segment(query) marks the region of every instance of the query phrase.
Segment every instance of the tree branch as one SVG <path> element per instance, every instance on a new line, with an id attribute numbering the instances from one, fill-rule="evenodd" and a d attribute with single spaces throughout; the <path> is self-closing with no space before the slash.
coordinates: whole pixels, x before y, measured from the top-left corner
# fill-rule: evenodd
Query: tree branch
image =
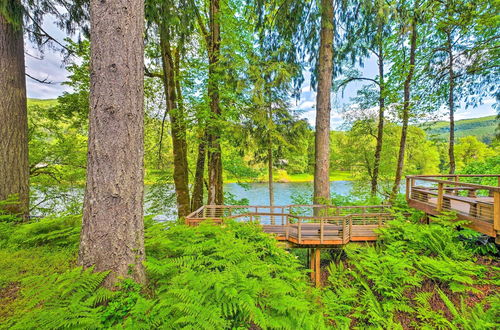
<path id="1" fill-rule="evenodd" d="M 144 72 L 145 76 L 153 78 L 159 78 L 163 80 L 164 78 L 162 73 L 157 72 L 153 72 L 149 71 L 149 70 L 145 65 L 144 68 Z"/>
<path id="2" fill-rule="evenodd" d="M 53 84 L 53 82 L 52 81 L 48 81 L 48 76 L 44 79 L 42 79 L 36 78 L 32 76 L 26 72 L 25 75 L 35 81 L 43 84 Z"/>

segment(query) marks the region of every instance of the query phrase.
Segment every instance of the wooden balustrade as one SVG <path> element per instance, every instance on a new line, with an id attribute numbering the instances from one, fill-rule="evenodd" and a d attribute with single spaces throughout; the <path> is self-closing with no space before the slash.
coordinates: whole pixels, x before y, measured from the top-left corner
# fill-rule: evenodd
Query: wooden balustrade
<path id="1" fill-rule="evenodd" d="M 500 174 L 478 175 L 466 175 L 455 174 L 451 175 L 415 175 L 406 177 L 406 198 L 410 206 L 421 210 L 430 215 L 437 215 L 443 212 L 452 212 L 456 213 L 458 219 L 469 221 L 469 227 L 475 230 L 498 239 L 500 238 Z M 494 182 L 495 185 L 488 185 L 466 182 L 464 181 L 477 181 L 481 182 L 488 178 L 497 178 Z"/>
<path id="2" fill-rule="evenodd" d="M 234 206 L 208 205 L 195 211 L 186 217 L 186 224 L 194 226 L 198 225 L 201 221 L 210 220 L 220 223 L 227 219 L 233 219 L 260 223 L 264 231 L 276 235 L 277 239 L 287 241 L 301 245 L 326 245 L 345 244 L 351 240 L 376 240 L 377 236 L 373 230 L 383 225 L 385 221 L 392 218 L 387 205 L 355 206 L 344 206 L 340 207 L 319 205 L 256 206 Z M 320 216 L 308 215 L 303 214 L 315 214 L 314 210 L 319 208 L 323 209 Z M 274 221 L 281 216 L 281 223 Z M 295 211 L 302 211 L 297 214 L 291 214 Z"/>

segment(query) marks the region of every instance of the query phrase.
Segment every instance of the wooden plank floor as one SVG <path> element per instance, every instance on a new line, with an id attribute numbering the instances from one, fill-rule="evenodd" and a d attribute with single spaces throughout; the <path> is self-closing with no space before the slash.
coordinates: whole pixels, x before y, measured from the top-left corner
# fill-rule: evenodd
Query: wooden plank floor
<path id="1" fill-rule="evenodd" d="M 492 237 L 496 237 L 496 232 L 492 221 L 483 220 L 469 215 L 470 208 L 470 204 L 457 201 L 455 202 L 463 204 L 456 204 L 454 203 L 450 205 L 456 210 L 461 209 L 457 214 L 457 218 L 461 220 L 466 220 L 471 222 L 467 227 L 484 234 Z M 426 203 L 421 201 L 410 199 L 408 202 L 409 206 L 420 210 L 430 215 L 439 215 L 440 213 L 436 208 L 436 204 L 432 203 L 431 204 L 432 198 Z"/>
<path id="2" fill-rule="evenodd" d="M 469 203 L 456 200 L 450 200 L 450 207 L 452 210 L 460 212 L 466 214 L 470 214 L 471 208 L 471 204 Z M 489 203 L 493 204 L 494 200 L 493 201 L 493 197 L 488 197 L 483 196 L 479 197 L 475 197 L 474 199 L 482 202 Z M 437 206 L 437 198 L 435 197 L 431 197 L 428 201 L 429 204 L 432 204 Z"/>

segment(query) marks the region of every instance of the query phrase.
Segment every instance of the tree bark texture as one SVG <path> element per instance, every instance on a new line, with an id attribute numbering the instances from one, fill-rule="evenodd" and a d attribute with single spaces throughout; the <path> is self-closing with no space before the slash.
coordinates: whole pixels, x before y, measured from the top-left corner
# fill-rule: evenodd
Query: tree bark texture
<path id="1" fill-rule="evenodd" d="M 203 135 L 201 141 L 199 142 L 197 159 L 193 189 L 191 203 L 191 211 L 195 211 L 203 205 L 203 194 L 204 174 L 205 168 L 206 148 L 205 135 Z"/>
<path id="2" fill-rule="evenodd" d="M 29 173 L 27 108 L 24 51 L 24 46 L 22 24 L 16 26 L 10 23 L 0 13 L 0 136 L 0 201 L 13 197 L 19 199 L 15 203 L 4 205 L 3 209 L 10 213 L 26 218 L 29 212 Z"/>
<path id="3" fill-rule="evenodd" d="M 112 271 L 106 280 L 105 286 L 112 287 L 118 277 L 130 277 L 140 283 L 145 283 L 145 274 L 143 264 L 144 257 L 143 198 L 144 115 L 143 102 L 143 82 L 144 78 L 143 47 L 144 2 L 135 0 L 106 1 L 90 0 L 91 24 L 91 74 L 87 181 L 84 202 L 83 222 L 80 245 L 79 262 L 84 267 L 94 266 L 96 271 Z"/>
<path id="4" fill-rule="evenodd" d="M 449 173 L 454 175 L 456 167 L 454 148 L 455 141 L 455 131 L 454 108 L 454 99 L 455 79 L 454 68 L 453 53 L 451 35 L 449 31 L 447 34 L 447 49 L 449 60 L 449 93 L 448 97 L 449 115 L 450 122 L 449 143 L 449 151 L 448 149 L 449 157 Z"/>
<path id="5" fill-rule="evenodd" d="M 415 67 L 415 58 L 417 43 L 417 21 L 415 17 L 413 17 L 411 25 L 410 50 L 409 69 L 404 84 L 404 95 L 402 119 L 402 128 L 396 172 L 395 179 L 390 198 L 390 201 L 394 201 L 396 196 L 399 191 L 404 165 L 405 152 L 407 137 L 408 126 L 411 102 L 411 98 L 410 89 Z"/>
<path id="6" fill-rule="evenodd" d="M 272 148 L 268 148 L 268 178 L 269 200 L 270 206 L 274 206 L 274 191 L 273 172 L 273 152 Z"/>
<path id="7" fill-rule="evenodd" d="M 314 203 L 324 203 L 330 200 L 330 184 L 329 180 L 330 162 L 330 124 L 331 102 L 330 97 L 331 93 L 333 69 L 333 52 L 334 20 L 333 5 L 332 0 L 321 0 L 321 20 L 320 43 L 318 67 L 318 82 L 316 102 L 316 122 L 315 145 L 315 161 L 314 184 Z"/>
<path id="8" fill-rule="evenodd" d="M 372 179 L 371 184 L 371 195 L 374 196 L 377 194 L 378 188 L 378 181 L 382 147 L 383 147 L 383 141 L 385 114 L 385 93 L 384 70 L 384 63 L 383 40 L 382 31 L 383 27 L 382 23 L 379 23 L 378 28 L 378 58 L 379 80 L 379 108 L 378 117 L 377 136 L 376 147 L 374 157 L 374 163 Z"/>
<path id="9" fill-rule="evenodd" d="M 208 195 L 208 205 L 223 205 L 223 188 L 222 165 L 222 155 L 220 143 L 220 124 L 219 122 L 221 114 L 218 80 L 220 49 L 220 44 L 221 40 L 220 33 L 220 24 L 219 20 L 220 8 L 219 0 L 210 0 L 209 20 L 210 34 L 210 41 L 207 46 L 208 48 L 209 68 L 208 77 L 208 94 L 210 101 L 211 118 L 207 124 L 208 160 L 208 176 L 209 180 Z"/>
<path id="10" fill-rule="evenodd" d="M 170 42 L 170 36 L 168 28 L 163 22 L 160 26 L 160 45 L 162 58 L 163 74 L 163 82 L 166 99 L 166 107 L 169 114 L 171 125 L 171 133 L 174 161 L 174 182 L 176 195 L 178 214 L 179 217 L 184 217 L 188 215 L 190 210 L 188 166 L 187 155 L 186 129 L 184 121 L 184 115 L 182 107 L 179 106 L 179 97 L 177 85 L 177 72 L 176 63 L 178 66 L 178 61 L 174 58 Z"/>

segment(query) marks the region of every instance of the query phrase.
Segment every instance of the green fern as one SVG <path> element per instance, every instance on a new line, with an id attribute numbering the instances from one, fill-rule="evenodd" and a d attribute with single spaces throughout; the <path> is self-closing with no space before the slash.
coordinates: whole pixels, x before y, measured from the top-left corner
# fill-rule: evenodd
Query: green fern
<path id="1" fill-rule="evenodd" d="M 14 329 L 24 329 L 41 328 L 48 329 L 71 328 L 93 328 L 101 323 L 102 303 L 111 299 L 117 293 L 102 288 L 101 285 L 108 273 L 95 273 L 92 269 L 84 270 L 76 268 L 61 274 L 55 274 L 48 276 L 35 276 L 27 278 L 22 282 L 23 287 L 22 294 L 22 306 L 23 310 L 18 312 L 17 316 L 10 321 L 9 328 Z"/>
<path id="2" fill-rule="evenodd" d="M 491 307 L 486 310 L 484 304 L 477 304 L 472 308 L 467 306 L 462 299 L 460 306 L 456 306 L 441 289 L 437 288 L 437 292 L 444 303 L 452 315 L 453 317 L 453 323 L 455 328 L 470 330 L 489 329 L 494 329 L 500 326 L 499 318 L 500 298 L 498 294 L 490 298 L 488 302 L 491 303 Z"/>

